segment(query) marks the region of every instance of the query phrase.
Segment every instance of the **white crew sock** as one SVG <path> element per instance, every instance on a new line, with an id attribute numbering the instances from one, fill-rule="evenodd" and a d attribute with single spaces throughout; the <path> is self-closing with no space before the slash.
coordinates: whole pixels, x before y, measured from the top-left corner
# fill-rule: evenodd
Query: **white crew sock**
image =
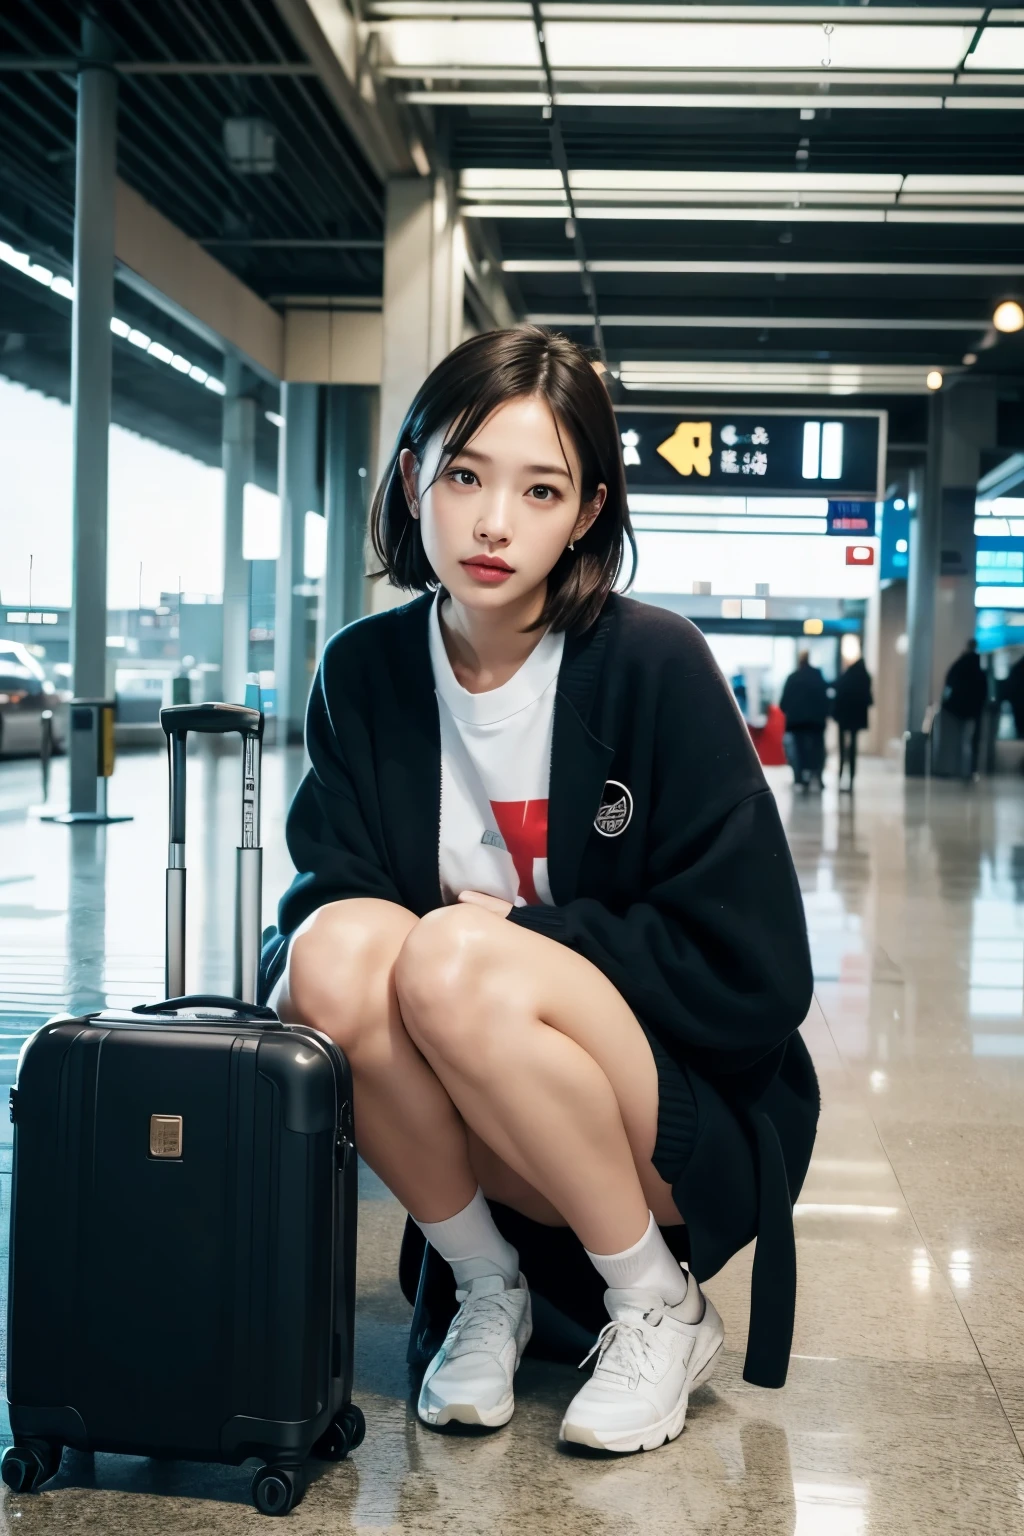
<path id="1" fill-rule="evenodd" d="M 651 1292 L 672 1308 L 684 1303 L 682 1322 L 695 1322 L 699 1320 L 703 1304 L 699 1287 L 677 1261 L 669 1249 L 651 1212 L 647 1230 L 639 1241 L 623 1252 L 611 1255 L 594 1254 L 587 1250 L 588 1256 L 610 1289 L 620 1290 L 627 1289 Z"/>
<path id="2" fill-rule="evenodd" d="M 478 1187 L 474 1197 L 464 1209 L 444 1221 L 429 1223 L 414 1220 L 426 1239 L 452 1268 L 458 1289 L 466 1289 L 474 1279 L 497 1274 L 503 1278 L 507 1288 L 515 1288 L 519 1275 L 519 1258 L 516 1249 L 504 1239 L 498 1230 L 482 1190 Z"/>

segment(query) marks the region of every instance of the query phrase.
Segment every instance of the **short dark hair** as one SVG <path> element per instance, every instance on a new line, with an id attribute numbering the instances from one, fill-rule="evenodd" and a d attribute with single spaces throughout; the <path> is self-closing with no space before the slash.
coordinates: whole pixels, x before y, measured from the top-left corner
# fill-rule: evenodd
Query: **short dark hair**
<path id="1" fill-rule="evenodd" d="M 546 601 L 538 624 L 575 632 L 587 628 L 596 618 L 621 571 L 628 542 L 635 570 L 636 544 L 630 521 L 619 432 L 609 394 L 587 356 L 567 338 L 530 325 L 476 335 L 453 350 L 429 375 L 410 406 L 376 492 L 369 517 L 372 547 L 385 575 L 399 588 L 423 591 L 440 584 L 424 550 L 419 523 L 409 512 L 400 467 L 400 453 L 409 448 L 421 464 L 426 446 L 439 430 L 447 433 L 436 478 L 467 445 L 495 410 L 513 399 L 539 397 L 551 408 L 559 434 L 566 431 L 581 462 L 581 505 L 592 500 L 600 484 L 606 485 L 606 499 L 598 516 L 573 550 L 562 553 L 550 574 Z"/>

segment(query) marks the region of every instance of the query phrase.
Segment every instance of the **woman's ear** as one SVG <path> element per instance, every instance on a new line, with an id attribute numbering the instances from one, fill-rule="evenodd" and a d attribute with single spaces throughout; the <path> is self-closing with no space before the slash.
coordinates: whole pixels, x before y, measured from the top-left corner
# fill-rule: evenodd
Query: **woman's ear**
<path id="1" fill-rule="evenodd" d="M 572 537 L 574 542 L 583 537 L 596 520 L 602 509 L 607 496 L 607 487 L 601 483 L 597 488 L 594 498 L 581 506 L 580 513 L 574 528 Z"/>
<path id="2" fill-rule="evenodd" d="M 419 465 L 415 456 L 411 449 L 406 448 L 401 451 L 399 458 L 399 465 L 408 507 L 411 517 L 419 519 L 419 498 L 418 487 Z"/>

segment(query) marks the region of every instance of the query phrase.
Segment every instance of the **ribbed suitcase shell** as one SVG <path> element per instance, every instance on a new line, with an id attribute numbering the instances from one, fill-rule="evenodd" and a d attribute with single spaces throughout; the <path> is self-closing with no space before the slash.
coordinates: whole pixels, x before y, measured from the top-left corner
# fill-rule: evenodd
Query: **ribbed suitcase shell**
<path id="1" fill-rule="evenodd" d="M 307 1028 L 226 1020 L 151 1019 L 112 1012 L 50 1021 L 25 1044 L 12 1101 L 14 1136 L 7 1387 L 13 1432 L 79 1448 L 239 1463 L 250 1455 L 282 1463 L 301 1462 L 351 1395 L 357 1201 L 350 1070 L 329 1039 Z M 151 1156 L 150 1121 L 152 1115 L 181 1116 L 181 1156 Z"/>

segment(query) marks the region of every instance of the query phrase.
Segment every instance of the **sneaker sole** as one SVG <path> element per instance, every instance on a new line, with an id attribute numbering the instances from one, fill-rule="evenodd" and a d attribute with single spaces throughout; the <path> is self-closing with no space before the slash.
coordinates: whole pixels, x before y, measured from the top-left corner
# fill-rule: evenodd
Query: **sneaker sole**
<path id="1" fill-rule="evenodd" d="M 586 1425 L 573 1425 L 564 1420 L 559 1435 L 560 1442 L 578 1444 L 591 1448 L 621 1454 L 627 1454 L 656 1449 L 678 1437 L 684 1427 L 690 1392 L 709 1378 L 724 1344 L 724 1329 L 719 1314 L 708 1301 L 704 1326 L 699 1334 L 695 1351 L 697 1367 L 693 1377 L 688 1374 L 680 1398 L 669 1414 L 655 1424 L 623 1433 L 601 1431 Z"/>
<path id="2" fill-rule="evenodd" d="M 491 1409 L 482 1409 L 474 1403 L 449 1403 L 432 1415 L 418 1408 L 418 1415 L 421 1421 L 430 1427 L 440 1428 L 452 1423 L 492 1429 L 502 1427 L 510 1421 L 514 1412 L 514 1397 L 510 1394 L 508 1398 Z"/>
<path id="3" fill-rule="evenodd" d="M 422 1390 L 417 1405 L 417 1414 L 421 1422 L 429 1427 L 442 1428 L 451 1423 L 494 1429 L 502 1427 L 510 1421 L 514 1412 L 514 1394 L 511 1390 L 505 1399 L 491 1409 L 482 1409 L 475 1403 L 447 1403 L 435 1412 L 424 1408 Z M 518 1373 L 523 1353 L 532 1336 L 532 1314 L 528 1308 L 517 1338 L 517 1357 L 513 1374 Z"/>

